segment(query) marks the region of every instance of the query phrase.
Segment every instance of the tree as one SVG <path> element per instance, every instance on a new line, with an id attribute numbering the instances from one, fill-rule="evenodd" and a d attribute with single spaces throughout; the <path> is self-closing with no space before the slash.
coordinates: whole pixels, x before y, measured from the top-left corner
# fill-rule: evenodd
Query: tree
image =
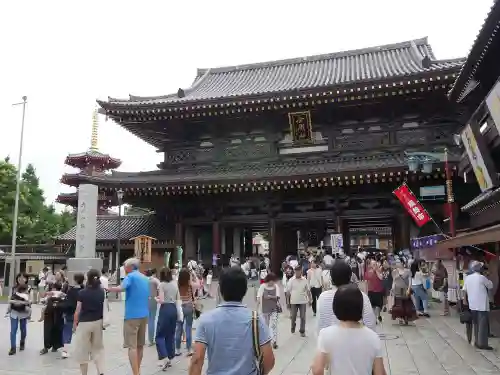
<path id="1" fill-rule="evenodd" d="M 17 235 L 19 244 L 33 244 L 44 243 L 49 241 L 56 236 L 70 229 L 74 224 L 74 216 L 69 212 L 57 213 L 52 205 L 46 205 L 42 189 L 40 188 L 39 181 L 34 166 L 29 164 L 23 174 L 20 186 L 18 221 Z M 0 162 L 0 244 L 9 244 L 11 240 L 16 186 L 16 177 L 17 169 L 6 159 Z"/>

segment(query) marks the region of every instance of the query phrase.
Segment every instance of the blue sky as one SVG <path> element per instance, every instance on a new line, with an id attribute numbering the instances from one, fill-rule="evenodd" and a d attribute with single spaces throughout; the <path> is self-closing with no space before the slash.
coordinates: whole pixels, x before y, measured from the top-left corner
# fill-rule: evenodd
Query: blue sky
<path id="1" fill-rule="evenodd" d="M 72 169 L 63 165 L 66 154 L 85 151 L 90 145 L 92 114 L 96 98 L 125 97 L 129 94 L 144 95 L 157 95 L 169 93 L 190 85 L 198 68 L 232 65 L 339 51 L 402 41 L 428 36 L 438 59 L 466 56 L 492 4 L 493 0 L 427 0 L 413 1 L 373 0 L 245 1 L 201 0 L 165 1 L 89 0 L 82 2 L 55 0 L 0 1 L 0 50 L 2 54 L 0 65 L 0 156 L 9 155 L 17 161 L 21 115 L 21 107 L 12 107 L 24 94 L 28 96 L 24 158 L 22 164 L 33 163 L 38 171 L 48 202 L 52 202 L 60 191 L 68 192 L 72 189 L 59 184 L 60 175 Z M 154 170 L 161 157 L 154 149 L 111 122 L 101 119 L 100 136 L 100 150 L 123 160 L 122 171 Z"/>

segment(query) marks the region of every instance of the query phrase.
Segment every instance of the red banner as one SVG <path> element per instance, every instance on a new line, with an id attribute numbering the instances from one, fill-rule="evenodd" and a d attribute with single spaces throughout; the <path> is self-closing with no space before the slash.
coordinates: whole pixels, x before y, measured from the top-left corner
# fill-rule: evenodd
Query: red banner
<path id="1" fill-rule="evenodd" d="M 406 184 L 404 184 L 393 191 L 394 194 L 402 204 L 418 226 L 421 227 L 427 223 L 431 220 L 430 216 Z"/>

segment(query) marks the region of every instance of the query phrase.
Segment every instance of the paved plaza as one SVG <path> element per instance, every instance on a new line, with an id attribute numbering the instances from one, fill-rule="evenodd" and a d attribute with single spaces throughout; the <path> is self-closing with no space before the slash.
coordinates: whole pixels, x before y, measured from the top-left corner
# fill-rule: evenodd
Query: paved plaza
<path id="1" fill-rule="evenodd" d="M 492 352 L 481 352 L 474 349 L 466 342 L 463 327 L 455 317 L 440 317 L 436 310 L 431 318 L 418 320 L 415 326 L 400 327 L 388 319 L 378 328 L 384 343 L 387 373 L 393 375 L 447 375 L 493 374 L 500 372 L 500 340 L 495 338 L 491 340 L 491 345 L 497 349 Z M 71 359 L 61 360 L 59 353 L 49 353 L 41 357 L 38 353 L 42 345 L 42 323 L 34 322 L 30 323 L 26 350 L 12 357 L 7 356 L 9 345 L 9 319 L 2 319 L 0 328 L 4 335 L 4 339 L 0 341 L 0 375 L 36 375 L 47 374 L 68 375 L 79 374 L 78 368 Z M 289 328 L 289 321 L 283 313 L 280 320 L 279 348 L 276 352 L 276 365 L 271 375 L 307 375 L 316 345 L 315 319 L 309 309 L 308 338 L 300 338 L 299 334 L 291 335 Z M 112 303 L 112 314 L 114 323 L 105 332 L 106 356 L 106 375 L 127 375 L 131 373 L 128 366 L 126 351 L 122 347 L 121 321 L 123 314 L 123 308 L 121 302 Z M 162 374 L 156 366 L 157 360 L 155 347 L 148 347 L 145 351 L 145 356 L 142 369 L 142 375 Z M 175 359 L 174 366 L 166 373 L 177 374 L 187 374 L 188 358 L 183 356 Z M 249 306 L 254 306 L 253 298 L 254 294 L 252 290 L 244 300 Z M 205 300 L 205 309 L 215 308 L 215 300 Z M 35 318 L 39 316 L 39 307 L 37 306 L 34 313 Z M 91 366 L 89 374 L 95 374 L 95 368 Z"/>

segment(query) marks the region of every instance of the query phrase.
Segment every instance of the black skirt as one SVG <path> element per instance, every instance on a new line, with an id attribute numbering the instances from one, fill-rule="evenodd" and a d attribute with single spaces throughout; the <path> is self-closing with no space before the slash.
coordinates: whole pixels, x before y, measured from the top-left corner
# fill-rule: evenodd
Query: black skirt
<path id="1" fill-rule="evenodd" d="M 414 305 L 412 299 L 409 297 L 394 297 L 394 304 L 391 310 L 391 316 L 393 320 L 398 319 L 403 319 L 406 321 L 413 321 L 418 319 Z"/>
<path id="2" fill-rule="evenodd" d="M 371 304 L 373 308 L 377 307 L 382 308 L 384 304 L 384 299 L 385 293 L 383 292 L 378 292 L 368 291 L 368 296 Z"/>

